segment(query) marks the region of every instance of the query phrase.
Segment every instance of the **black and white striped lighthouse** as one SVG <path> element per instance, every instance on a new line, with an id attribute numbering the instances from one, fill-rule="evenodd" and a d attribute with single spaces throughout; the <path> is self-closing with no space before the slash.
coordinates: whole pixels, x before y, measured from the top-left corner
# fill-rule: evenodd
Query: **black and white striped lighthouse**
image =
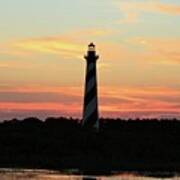
<path id="1" fill-rule="evenodd" d="M 90 45 L 89 43 L 87 55 L 83 56 L 86 60 L 87 64 L 86 73 L 85 92 L 84 100 L 83 119 L 83 127 L 87 128 L 88 129 L 98 131 L 99 129 L 99 125 L 98 106 L 97 87 L 96 64 L 96 60 L 100 57 L 96 55 L 96 51 L 95 46 L 92 42 Z"/>

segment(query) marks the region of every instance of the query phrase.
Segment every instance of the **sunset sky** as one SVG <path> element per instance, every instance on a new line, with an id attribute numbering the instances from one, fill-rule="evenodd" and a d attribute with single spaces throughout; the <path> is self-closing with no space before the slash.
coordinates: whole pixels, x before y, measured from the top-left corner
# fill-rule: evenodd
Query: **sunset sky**
<path id="1" fill-rule="evenodd" d="M 180 0 L 73 0 L 69 1 L 65 0 L 0 0 L 0 116 L 0 120 L 15 118 L 21 118 L 32 116 L 43 118 L 50 116 L 66 116 L 81 117 L 82 113 L 85 75 L 85 61 L 83 57 L 87 50 L 87 46 L 90 42 L 94 42 L 97 47 L 97 51 L 100 56 L 98 63 L 98 74 L 100 117 L 180 117 Z"/>

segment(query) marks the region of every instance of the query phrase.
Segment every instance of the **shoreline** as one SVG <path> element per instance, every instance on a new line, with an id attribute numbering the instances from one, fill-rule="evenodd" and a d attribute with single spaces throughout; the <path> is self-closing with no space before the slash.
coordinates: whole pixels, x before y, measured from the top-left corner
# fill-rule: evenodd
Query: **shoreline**
<path id="1" fill-rule="evenodd" d="M 116 177 L 124 175 L 141 176 L 147 177 L 164 178 L 169 178 L 178 177 L 180 176 L 180 172 L 170 172 L 156 171 L 158 172 L 145 171 L 141 172 L 137 171 L 112 171 L 112 174 L 107 175 L 105 174 L 98 174 L 100 175 L 94 174 L 85 174 L 81 172 L 78 170 L 60 170 L 42 169 L 35 169 L 17 168 L 0 168 L 0 174 L 7 173 L 9 174 L 14 173 L 12 174 L 20 173 L 24 174 L 25 173 L 42 174 L 49 175 L 54 175 L 71 176 L 81 176 L 102 177 L 102 176 L 109 177 Z"/>

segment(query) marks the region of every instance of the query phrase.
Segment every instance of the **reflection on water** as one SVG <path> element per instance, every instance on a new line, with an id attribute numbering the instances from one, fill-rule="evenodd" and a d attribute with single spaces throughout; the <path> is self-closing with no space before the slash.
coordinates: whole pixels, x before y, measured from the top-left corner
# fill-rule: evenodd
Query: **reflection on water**
<path id="1" fill-rule="evenodd" d="M 178 177 L 179 176 L 168 178 L 159 178 L 144 176 L 142 175 L 138 175 L 138 173 L 122 173 L 118 175 L 110 176 L 106 176 L 108 177 L 103 176 L 99 177 L 91 176 L 66 175 L 56 171 L 42 170 L 26 170 L 4 169 L 0 169 L 0 180 L 180 180 L 180 176 Z"/>

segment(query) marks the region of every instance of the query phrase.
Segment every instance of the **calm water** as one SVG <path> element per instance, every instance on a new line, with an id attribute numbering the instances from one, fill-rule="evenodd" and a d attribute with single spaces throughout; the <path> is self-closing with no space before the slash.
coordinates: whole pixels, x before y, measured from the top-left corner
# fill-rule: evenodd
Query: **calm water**
<path id="1" fill-rule="evenodd" d="M 146 175 L 147 176 L 139 175 L 137 174 L 139 173 L 122 173 L 118 175 L 111 176 L 105 177 L 86 176 L 82 177 L 84 176 L 67 175 L 61 174 L 62 173 L 56 171 L 40 170 L 24 170 L 6 169 L 0 169 L 0 180 L 180 180 L 180 175 L 179 177 L 177 176 L 169 178 L 163 178 L 147 177 L 148 172 Z"/>

